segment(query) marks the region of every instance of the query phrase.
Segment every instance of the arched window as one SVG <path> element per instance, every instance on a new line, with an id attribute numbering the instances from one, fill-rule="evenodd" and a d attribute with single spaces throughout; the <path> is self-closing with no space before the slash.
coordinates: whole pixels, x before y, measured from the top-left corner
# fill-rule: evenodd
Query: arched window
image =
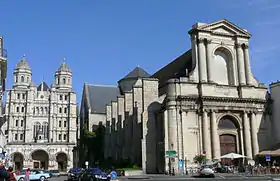
<path id="1" fill-rule="evenodd" d="M 15 76 L 15 81 L 17 84 L 18 80 L 18 76 Z"/>
<path id="2" fill-rule="evenodd" d="M 39 114 L 39 107 L 36 107 L 36 114 Z"/>
<path id="3" fill-rule="evenodd" d="M 24 120 L 21 120 L 21 125 L 19 126 L 23 127 L 24 125 Z"/>
<path id="4" fill-rule="evenodd" d="M 67 113 L 67 108 L 64 108 L 64 113 Z"/>
<path id="5" fill-rule="evenodd" d="M 59 109 L 59 113 L 62 113 L 62 108 L 60 107 Z"/>
<path id="6" fill-rule="evenodd" d="M 43 135 L 46 140 L 48 137 L 48 123 L 46 122 L 44 122 L 42 128 Z"/>
<path id="7" fill-rule="evenodd" d="M 24 82 L 24 76 L 21 76 L 21 82 Z"/>
<path id="8" fill-rule="evenodd" d="M 219 121 L 218 128 L 221 129 L 237 129 L 238 127 L 235 122 L 231 117 L 224 117 Z"/>
<path id="9" fill-rule="evenodd" d="M 63 78 L 63 84 L 66 84 L 66 80 L 67 79 Z"/>
<path id="10" fill-rule="evenodd" d="M 33 135 L 33 136 L 36 141 L 39 137 L 39 136 L 41 129 L 41 124 L 39 122 L 35 122 L 34 125 L 34 127 L 33 132 L 34 130 Z"/>
<path id="11" fill-rule="evenodd" d="M 48 107 L 45 107 L 45 113 L 48 114 Z"/>
<path id="12" fill-rule="evenodd" d="M 44 112 L 43 107 L 41 107 L 40 110 L 41 110 L 41 114 L 45 113 Z"/>
<path id="13" fill-rule="evenodd" d="M 212 73 L 213 71 L 213 80 L 217 83 L 223 85 L 234 85 L 233 65 L 232 56 L 230 52 L 230 51 L 223 47 L 217 48 L 214 54 L 214 59 L 212 67 L 213 68 Z M 218 71 L 215 71 L 216 70 Z"/>
<path id="14" fill-rule="evenodd" d="M 29 77 L 27 77 L 27 82 L 29 82 Z"/>

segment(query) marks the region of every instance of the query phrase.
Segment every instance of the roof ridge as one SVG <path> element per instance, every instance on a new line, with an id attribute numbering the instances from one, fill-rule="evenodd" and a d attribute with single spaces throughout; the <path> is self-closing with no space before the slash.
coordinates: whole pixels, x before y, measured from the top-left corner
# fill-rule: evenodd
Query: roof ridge
<path id="1" fill-rule="evenodd" d="M 117 88 L 118 86 L 117 85 L 113 86 L 115 85 L 108 85 L 94 84 L 90 84 L 86 83 L 85 85 L 93 86 L 100 87 L 112 87 Z"/>

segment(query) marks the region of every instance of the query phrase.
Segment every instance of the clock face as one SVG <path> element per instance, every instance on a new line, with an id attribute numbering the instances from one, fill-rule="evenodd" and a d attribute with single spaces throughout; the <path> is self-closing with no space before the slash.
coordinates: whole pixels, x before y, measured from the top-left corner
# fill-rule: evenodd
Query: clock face
<path id="1" fill-rule="evenodd" d="M 45 97 L 42 95 L 39 97 L 42 99 Z"/>

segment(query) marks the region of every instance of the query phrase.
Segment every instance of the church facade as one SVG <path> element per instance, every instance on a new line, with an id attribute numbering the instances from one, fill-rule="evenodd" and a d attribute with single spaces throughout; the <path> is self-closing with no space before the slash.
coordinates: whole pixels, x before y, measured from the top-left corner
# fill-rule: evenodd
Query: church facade
<path id="1" fill-rule="evenodd" d="M 72 89 L 72 72 L 65 62 L 58 68 L 55 74 L 55 81 L 50 87 L 43 81 L 38 87 L 32 80 L 32 70 L 24 57 L 16 66 L 14 70 L 14 80 L 13 87 L 7 90 L 6 105 L 6 122 L 4 126 L 8 138 L 6 148 L 9 159 L 16 169 L 29 168 L 37 168 L 67 170 L 73 166 L 73 149 L 76 145 L 76 141 L 77 123 L 76 125 L 77 111 L 76 94 Z"/>
<path id="2" fill-rule="evenodd" d="M 162 173 L 171 169 L 179 172 L 179 162 L 183 161 L 183 167 L 194 164 L 194 159 L 197 155 L 204 154 L 207 160 L 220 160 L 220 156 L 231 152 L 245 155 L 248 161 L 253 160 L 260 151 L 270 147 L 273 143 L 273 119 L 269 111 L 267 100 L 269 93 L 265 85 L 260 83 L 253 75 L 251 71 L 249 51 L 249 41 L 251 34 L 227 20 L 222 20 L 212 23 L 197 23 L 189 30 L 191 49 L 186 52 L 152 75 L 150 75 L 142 69 L 138 67 L 120 80 L 114 89 L 118 89 L 118 93 L 114 92 L 115 99 L 106 102 L 99 119 L 91 122 L 101 121 L 106 128 L 105 141 L 105 158 L 110 158 L 114 160 L 128 160 L 142 167 L 143 171 L 147 173 Z M 95 98 L 99 93 L 92 91 L 81 99 L 85 102 L 89 102 L 88 111 L 97 106 L 100 100 Z M 85 111 L 83 107 L 81 107 L 81 112 Z M 87 111 L 88 115 L 94 114 Z M 81 123 L 84 121 L 81 116 Z"/>

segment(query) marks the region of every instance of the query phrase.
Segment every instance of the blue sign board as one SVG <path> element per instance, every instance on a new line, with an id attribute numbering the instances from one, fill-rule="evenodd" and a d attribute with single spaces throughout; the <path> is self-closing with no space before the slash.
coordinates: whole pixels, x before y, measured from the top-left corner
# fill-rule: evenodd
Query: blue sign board
<path id="1" fill-rule="evenodd" d="M 267 157 L 266 155 L 266 161 L 271 161 L 271 158 L 269 154 Z"/>
<path id="2" fill-rule="evenodd" d="M 178 165 L 179 163 L 179 167 L 180 169 L 183 168 L 183 164 L 182 160 L 179 160 Z"/>

